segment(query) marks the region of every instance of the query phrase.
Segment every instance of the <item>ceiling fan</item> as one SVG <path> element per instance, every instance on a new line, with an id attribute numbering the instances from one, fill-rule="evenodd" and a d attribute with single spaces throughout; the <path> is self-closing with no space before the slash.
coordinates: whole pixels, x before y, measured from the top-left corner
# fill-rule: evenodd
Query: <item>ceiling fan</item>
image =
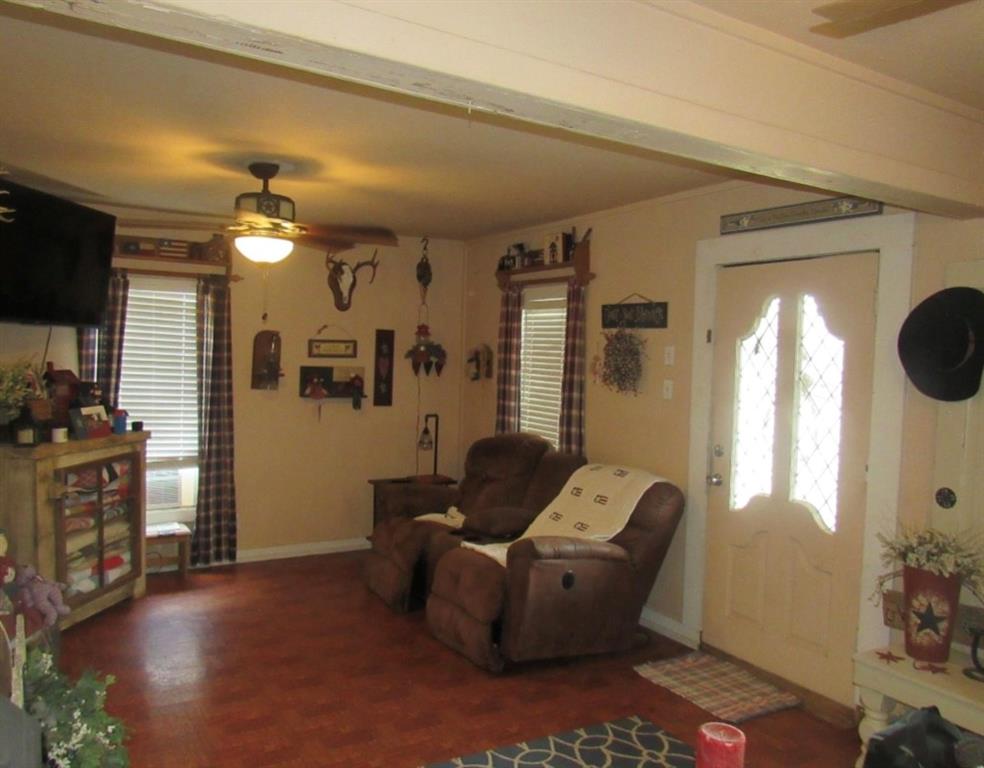
<path id="1" fill-rule="evenodd" d="M 969 2 L 971 0 L 840 0 L 814 8 L 812 12 L 829 20 L 827 22 L 811 27 L 809 31 L 828 37 L 840 39 L 930 14 L 954 6 Z"/>
<path id="2" fill-rule="evenodd" d="M 393 231 L 383 227 L 304 224 L 295 222 L 295 204 L 291 198 L 270 191 L 269 184 L 279 171 L 279 164 L 271 162 L 253 162 L 248 167 L 251 174 L 262 182 L 261 191 L 239 193 L 235 201 L 235 222 L 224 228 L 233 236 L 237 248 L 246 258 L 259 263 L 277 263 L 292 253 L 295 242 L 325 251 L 330 255 L 350 249 L 359 244 L 394 246 L 399 242 Z M 167 220 L 166 225 L 177 229 L 214 231 L 216 225 L 212 222 Z M 160 228 L 163 222 L 122 218 L 117 222 L 120 226 L 134 228 Z"/>

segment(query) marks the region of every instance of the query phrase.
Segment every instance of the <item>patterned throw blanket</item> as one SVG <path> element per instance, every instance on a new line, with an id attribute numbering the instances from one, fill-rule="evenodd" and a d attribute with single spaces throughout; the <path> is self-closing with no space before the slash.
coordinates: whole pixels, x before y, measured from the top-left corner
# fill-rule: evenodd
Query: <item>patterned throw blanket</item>
<path id="1" fill-rule="evenodd" d="M 578 469 L 570 478 L 560 493 L 535 519 L 519 539 L 543 536 L 558 536 L 607 541 L 617 535 L 625 526 L 641 497 L 653 484 L 665 480 L 644 470 L 614 465 L 591 464 Z M 512 542 L 496 543 L 483 545 L 463 541 L 462 546 L 470 548 L 495 560 L 505 567 L 507 560 L 507 551 Z"/>

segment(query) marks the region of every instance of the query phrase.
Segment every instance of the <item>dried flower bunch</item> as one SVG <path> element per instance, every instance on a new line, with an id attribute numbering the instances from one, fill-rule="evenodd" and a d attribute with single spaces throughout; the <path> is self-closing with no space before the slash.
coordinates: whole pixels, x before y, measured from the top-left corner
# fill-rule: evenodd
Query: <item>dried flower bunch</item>
<path id="1" fill-rule="evenodd" d="M 878 538 L 883 546 L 882 560 L 887 567 L 898 563 L 926 570 L 941 576 L 961 575 L 964 586 L 980 601 L 984 592 L 984 543 L 979 535 L 956 536 L 934 529 L 903 528 L 898 534 L 891 538 L 878 533 Z"/>
<path id="2" fill-rule="evenodd" d="M 18 414 L 24 402 L 34 391 L 31 364 L 26 360 L 18 360 L 7 363 L 0 363 L 0 419 L 8 420 Z"/>
<path id="3" fill-rule="evenodd" d="M 619 393 L 627 393 L 638 394 L 642 375 L 642 359 L 645 352 L 645 341 L 642 337 L 622 328 L 610 333 L 604 333 L 605 342 L 600 363 L 596 357 L 593 366 L 595 376 L 608 388 Z"/>
<path id="4" fill-rule="evenodd" d="M 127 750 L 124 744 L 126 729 L 122 722 L 105 712 L 106 688 L 115 681 L 111 675 L 101 679 L 91 672 L 85 672 L 74 685 L 55 668 L 51 654 L 36 648 L 30 648 L 24 672 L 26 709 L 40 722 L 44 739 L 45 765 L 54 768 L 126 768 L 130 764 Z"/>

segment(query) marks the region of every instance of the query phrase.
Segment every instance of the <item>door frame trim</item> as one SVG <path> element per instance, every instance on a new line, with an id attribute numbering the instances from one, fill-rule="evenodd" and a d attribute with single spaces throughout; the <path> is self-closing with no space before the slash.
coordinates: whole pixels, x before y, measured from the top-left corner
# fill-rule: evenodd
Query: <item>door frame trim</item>
<path id="1" fill-rule="evenodd" d="M 868 453 L 868 474 L 856 650 L 887 644 L 890 632 L 883 623 L 880 609 L 868 600 L 881 570 L 880 547 L 875 534 L 895 531 L 902 456 L 902 428 L 906 378 L 896 355 L 897 332 L 909 311 L 915 234 L 915 214 L 906 213 L 730 235 L 698 241 L 696 259 L 688 495 L 685 549 L 683 623 L 691 637 L 700 638 L 704 589 L 708 454 L 710 443 L 713 345 L 706 342 L 706 332 L 713 327 L 718 269 L 728 265 L 785 260 L 790 258 L 877 250 L 879 256 L 877 285 L 872 407 Z"/>

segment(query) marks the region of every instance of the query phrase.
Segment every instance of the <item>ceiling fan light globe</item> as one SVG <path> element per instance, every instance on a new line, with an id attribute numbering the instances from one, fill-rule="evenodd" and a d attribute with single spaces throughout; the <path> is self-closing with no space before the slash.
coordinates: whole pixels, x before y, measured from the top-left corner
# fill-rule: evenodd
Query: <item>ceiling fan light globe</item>
<path id="1" fill-rule="evenodd" d="M 237 249 L 243 256 L 254 263 L 269 264 L 277 263 L 285 259 L 293 251 L 293 243 L 287 239 L 257 235 L 244 235 L 235 238 L 234 242 Z"/>

